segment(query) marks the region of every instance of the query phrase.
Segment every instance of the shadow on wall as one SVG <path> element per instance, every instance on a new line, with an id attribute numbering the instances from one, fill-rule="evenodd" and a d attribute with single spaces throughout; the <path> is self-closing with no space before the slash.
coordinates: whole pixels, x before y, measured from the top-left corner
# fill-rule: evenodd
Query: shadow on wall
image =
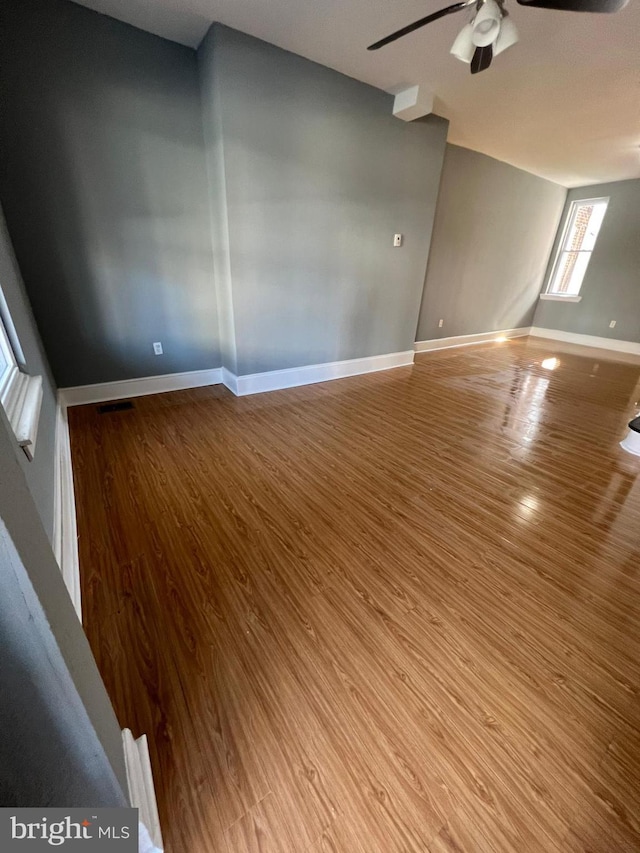
<path id="1" fill-rule="evenodd" d="M 8 224 L 29 295 L 58 384 L 64 386 L 219 366 L 217 326 L 204 153 L 194 52 L 72 5 L 26 1 L 20 13 L 12 4 L 8 30 L 12 63 L 3 133 L 8 162 L 1 188 Z M 165 355 L 160 359 L 153 355 L 152 342 L 162 341 Z M 52 30 L 45 34 L 42 22 L 32 27 L 35 16 L 47 18 Z M 34 31 L 36 44 L 21 39 L 22 28 Z M 41 53 L 37 68 L 30 64 L 25 51 Z"/>

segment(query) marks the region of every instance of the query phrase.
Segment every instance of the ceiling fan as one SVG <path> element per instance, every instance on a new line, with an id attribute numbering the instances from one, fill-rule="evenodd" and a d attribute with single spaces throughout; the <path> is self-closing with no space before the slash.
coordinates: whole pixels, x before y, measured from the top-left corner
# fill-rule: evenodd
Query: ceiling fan
<path id="1" fill-rule="evenodd" d="M 475 7 L 474 15 L 469 23 L 465 25 L 455 40 L 450 52 L 457 58 L 469 64 L 471 73 L 475 74 L 488 68 L 494 57 L 518 41 L 517 29 L 504 8 L 504 0 L 460 0 L 452 5 L 439 10 L 406 26 L 369 46 L 368 51 L 376 50 L 440 18 L 467 8 Z M 568 11 L 610 13 L 616 12 L 625 6 L 629 0 L 516 0 L 521 5 Z"/>

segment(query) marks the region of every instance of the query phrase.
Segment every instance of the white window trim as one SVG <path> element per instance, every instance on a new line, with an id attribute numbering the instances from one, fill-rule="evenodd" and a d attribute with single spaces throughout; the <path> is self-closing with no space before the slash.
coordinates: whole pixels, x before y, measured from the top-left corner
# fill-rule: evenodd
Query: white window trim
<path id="1" fill-rule="evenodd" d="M 39 417 L 43 392 L 41 376 L 31 376 L 20 370 L 12 347 L 3 323 L 0 319 L 0 348 L 8 366 L 0 381 L 0 401 L 10 423 L 18 443 L 31 461 L 35 452 Z"/>
<path id="2" fill-rule="evenodd" d="M 551 293 L 546 292 L 539 295 L 540 300 L 567 302 L 571 302 L 576 303 L 582 301 L 582 296 L 578 295 L 567 295 Z"/>
<path id="3" fill-rule="evenodd" d="M 582 297 L 578 294 L 567 295 L 556 293 L 550 291 L 560 259 L 564 251 L 563 247 L 572 219 L 572 212 L 577 206 L 591 203 L 604 202 L 609 203 L 611 197 L 595 197 L 593 198 L 575 199 L 570 203 L 562 231 L 561 239 L 558 244 L 553 265 L 550 272 L 544 292 L 540 294 L 539 299 L 552 301 L 575 302 L 581 301 Z M 594 252 L 588 249 L 590 255 Z"/>

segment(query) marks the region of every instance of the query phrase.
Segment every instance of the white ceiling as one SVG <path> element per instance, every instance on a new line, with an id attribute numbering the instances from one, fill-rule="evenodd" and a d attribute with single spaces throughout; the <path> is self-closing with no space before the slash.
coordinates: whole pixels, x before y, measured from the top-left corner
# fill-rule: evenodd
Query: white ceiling
<path id="1" fill-rule="evenodd" d="M 454 0 L 217 0 L 77 0 L 77 2 L 156 34 L 195 48 L 214 19 L 392 93 L 413 84 L 421 84 L 435 92 L 435 112 L 450 119 L 449 141 L 489 155 L 570 187 L 640 177 L 640 1 L 633 0 L 621 12 L 611 15 L 581 14 L 523 7 L 511 0 L 505 3 L 520 31 L 520 43 L 496 58 L 490 70 L 471 77 L 468 67 L 449 55 L 450 45 L 470 14 L 464 11 L 440 20 L 376 52 L 367 52 L 366 45 Z"/>

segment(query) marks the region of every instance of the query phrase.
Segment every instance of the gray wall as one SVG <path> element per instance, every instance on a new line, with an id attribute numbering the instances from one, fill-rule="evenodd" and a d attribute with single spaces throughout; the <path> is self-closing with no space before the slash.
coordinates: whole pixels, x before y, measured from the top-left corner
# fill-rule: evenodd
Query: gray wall
<path id="1" fill-rule="evenodd" d="M 535 326 L 640 343 L 640 179 L 620 182 L 573 189 L 568 192 L 565 216 L 572 201 L 605 196 L 610 196 L 610 201 L 580 293 L 582 302 L 562 304 L 556 301 L 540 301 L 535 316 Z M 561 232 L 560 228 L 548 270 L 549 274 Z M 609 329 L 610 320 L 616 320 L 615 328 Z"/>
<path id="2" fill-rule="evenodd" d="M 425 340 L 493 331 L 531 325 L 547 263 L 566 195 L 565 188 L 482 154 L 452 145 L 447 145 L 431 249 L 416 339 Z M 443 328 L 437 327 L 440 317 L 444 320 Z"/>
<path id="3" fill-rule="evenodd" d="M 24 363 L 19 365 L 31 374 L 43 376 L 43 398 L 39 422 L 35 457 L 30 462 L 21 450 L 17 457 L 49 540 L 53 536 L 55 436 L 56 422 L 56 391 L 33 317 L 13 251 L 2 212 L 0 207 L 0 288 L 24 356 Z"/>
<path id="4" fill-rule="evenodd" d="M 232 307 L 239 374 L 243 374 L 412 349 L 447 132 L 447 121 L 434 117 L 408 124 L 392 117 L 392 96 L 314 63 L 227 28 L 214 25 L 200 49 L 203 99 L 210 115 L 205 127 L 211 169 L 223 159 L 232 287 Z M 393 233 L 405 234 L 404 248 L 392 248 Z M 222 142 L 211 130 L 217 120 Z M 211 79 L 217 80 L 217 90 L 212 90 Z"/>
<path id="5" fill-rule="evenodd" d="M 6 0 L 0 45 L 4 66 L 0 142 L 5 156 L 0 172 L 0 197 L 25 283 L 58 385 L 67 386 L 224 365 L 241 374 L 411 349 L 422 291 L 447 130 L 447 121 L 433 117 L 407 125 L 391 116 L 392 96 L 248 36 L 217 26 L 211 30 L 197 58 L 195 53 L 63 0 Z M 166 355 L 154 357 L 151 343 L 161 339 Z M 392 234 L 405 234 L 404 248 L 393 249 Z"/>
<path id="6" fill-rule="evenodd" d="M 21 805 L 37 806 L 114 805 L 125 804 L 126 778 L 120 730 L 83 631 L 65 587 L 20 464 L 22 451 L 18 448 L 4 412 L 0 406 L 0 649 L 0 806 Z"/>
<path id="7" fill-rule="evenodd" d="M 16 253 L 55 377 L 60 387 L 219 366 L 217 309 L 213 280 L 209 212 L 196 57 L 193 51 L 62 0 L 4 0 L 0 33 L 2 81 L 0 196 Z M 154 357 L 151 342 L 163 341 L 165 356 Z"/>
<path id="8" fill-rule="evenodd" d="M 93 806 L 126 805 L 126 800 L 90 722 L 22 565 L 0 519 L 0 644 L 3 650 L 0 665 L 0 689 L 3 696 L 0 708 L 0 806 Z"/>

